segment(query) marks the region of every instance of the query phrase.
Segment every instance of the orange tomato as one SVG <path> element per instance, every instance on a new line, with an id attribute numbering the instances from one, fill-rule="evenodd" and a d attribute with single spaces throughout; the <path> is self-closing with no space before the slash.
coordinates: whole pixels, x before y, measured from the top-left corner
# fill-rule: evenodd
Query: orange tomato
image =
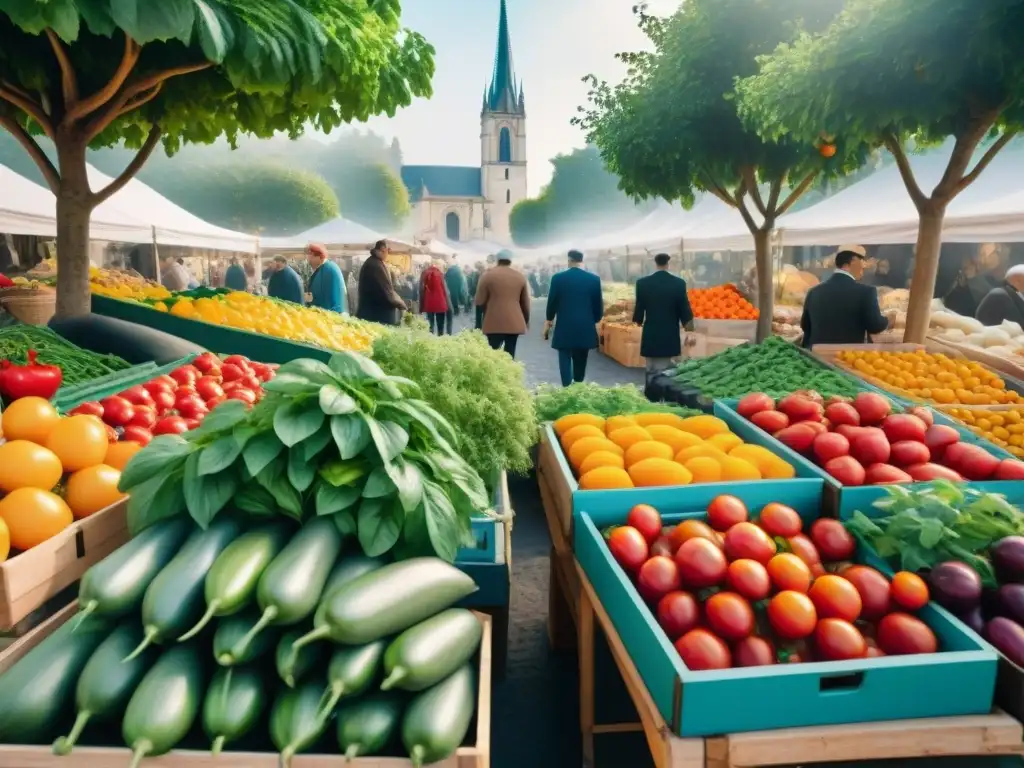
<path id="1" fill-rule="evenodd" d="M 128 495 L 118 490 L 118 484 L 121 474 L 119 470 L 104 464 L 100 464 L 77 471 L 70 476 L 65 486 L 65 500 L 76 519 L 87 517 L 125 498 Z"/>
<path id="2" fill-rule="evenodd" d="M 123 471 L 128 462 L 142 447 L 140 443 L 132 441 L 121 441 L 123 442 L 112 443 L 108 445 L 106 455 L 103 463 L 120 471 Z"/>
<path id="3" fill-rule="evenodd" d="M 0 445 L 0 490 L 10 492 L 19 488 L 28 487 L 50 490 L 59 483 L 63 470 L 60 460 L 52 451 L 28 440 L 12 440 Z"/>
<path id="4" fill-rule="evenodd" d="M 50 433 L 60 419 L 58 412 L 50 402 L 40 397 L 25 397 L 14 401 L 3 413 L 1 423 L 4 437 L 8 440 L 26 440 L 44 445 Z"/>
<path id="5" fill-rule="evenodd" d="M 108 449 L 108 439 L 106 427 L 101 420 L 94 416 L 82 414 L 61 419 L 52 429 L 46 441 L 46 446 L 58 456 L 66 472 L 72 472 L 103 463 Z"/>
<path id="6" fill-rule="evenodd" d="M 71 524 L 74 519 L 70 509 L 63 499 L 49 491 L 32 488 L 20 488 L 6 495 L 0 502 L 0 518 L 5 522 L 10 534 L 10 543 L 15 549 L 24 551 L 38 545 L 59 533 Z"/>
<path id="7" fill-rule="evenodd" d="M 10 532 L 5 522 L 0 517 L 0 562 L 5 561 L 8 557 L 11 549 Z"/>

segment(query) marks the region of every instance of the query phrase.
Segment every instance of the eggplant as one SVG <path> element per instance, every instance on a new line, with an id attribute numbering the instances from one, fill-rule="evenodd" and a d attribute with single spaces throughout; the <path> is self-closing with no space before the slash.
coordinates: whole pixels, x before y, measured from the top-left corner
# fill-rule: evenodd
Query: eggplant
<path id="1" fill-rule="evenodd" d="M 997 617 L 988 622 L 985 629 L 985 636 L 988 641 L 1013 663 L 1019 666 L 1024 666 L 1024 628 L 1019 624 L 1011 619 L 1004 617 Z"/>
<path id="2" fill-rule="evenodd" d="M 964 613 L 957 615 L 962 622 L 979 635 L 984 635 L 986 625 L 982 610 L 980 605 Z"/>
<path id="3" fill-rule="evenodd" d="M 967 613 L 979 605 L 982 594 L 982 581 L 977 572 L 967 564 L 959 561 L 947 561 L 934 567 L 928 577 L 932 599 L 949 610 L 957 614 Z"/>
<path id="4" fill-rule="evenodd" d="M 1017 583 L 1024 582 L 1024 536 L 1007 536 L 996 543 L 989 549 L 989 555 L 996 572 L 997 577 L 1001 583 Z"/>
<path id="5" fill-rule="evenodd" d="M 1019 623 L 1024 624 L 1024 584 L 1005 584 L 998 589 L 1000 605 L 999 615 L 1009 618 Z"/>

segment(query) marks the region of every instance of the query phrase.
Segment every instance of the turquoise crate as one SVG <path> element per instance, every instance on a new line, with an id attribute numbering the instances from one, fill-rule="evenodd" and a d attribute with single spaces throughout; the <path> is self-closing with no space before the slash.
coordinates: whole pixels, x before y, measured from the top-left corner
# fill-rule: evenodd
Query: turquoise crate
<path id="1" fill-rule="evenodd" d="M 688 670 L 624 571 L 612 558 L 598 527 L 624 522 L 629 508 L 623 504 L 616 515 L 604 510 L 596 518 L 582 510 L 574 530 L 575 555 L 662 715 L 675 734 L 689 738 L 774 729 L 990 713 L 993 701 L 998 655 L 993 649 L 942 608 L 931 604 L 917 614 L 934 630 L 944 651 L 937 654 L 695 672 Z M 821 513 L 811 494 L 775 495 L 765 488 L 751 486 L 735 491 L 754 513 L 769 501 L 781 501 L 795 508 L 808 524 Z M 703 506 L 695 505 L 684 514 L 666 515 L 666 523 L 704 516 Z"/>
<path id="2" fill-rule="evenodd" d="M 456 561 L 460 565 L 464 563 L 505 564 L 507 525 L 480 512 L 471 521 L 473 534 L 476 540 L 475 546 L 462 548 L 458 551 Z M 512 510 L 508 489 L 506 472 L 502 471 L 494 484 L 494 510 L 499 514 L 509 514 Z"/>

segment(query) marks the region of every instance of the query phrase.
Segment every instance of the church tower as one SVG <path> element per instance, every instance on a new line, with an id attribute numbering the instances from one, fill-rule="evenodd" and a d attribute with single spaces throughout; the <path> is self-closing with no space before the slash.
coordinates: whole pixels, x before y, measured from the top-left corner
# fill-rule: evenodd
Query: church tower
<path id="1" fill-rule="evenodd" d="M 485 239 L 511 244 L 509 217 L 512 207 L 527 196 L 526 129 L 525 99 L 521 82 L 517 84 L 514 69 L 507 13 L 506 0 L 500 0 L 497 45 L 491 80 L 484 93 L 481 115 L 481 156 L 482 192 L 487 201 L 485 219 Z"/>

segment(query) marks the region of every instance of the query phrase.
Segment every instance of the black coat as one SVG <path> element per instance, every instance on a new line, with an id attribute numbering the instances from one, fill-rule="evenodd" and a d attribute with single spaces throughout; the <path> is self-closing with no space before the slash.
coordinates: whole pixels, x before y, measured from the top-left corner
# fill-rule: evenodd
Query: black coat
<path id="1" fill-rule="evenodd" d="M 976 319 L 988 326 L 995 326 L 1000 324 L 1005 320 L 1013 321 L 1024 326 L 1024 301 L 1018 291 L 1006 283 L 1003 287 L 993 288 L 983 299 L 977 308 Z"/>
<path id="2" fill-rule="evenodd" d="M 643 326 L 640 352 L 642 356 L 664 358 L 674 357 L 681 354 L 680 327 L 685 326 L 694 319 L 687 294 L 686 281 L 664 270 L 660 270 L 636 282 L 636 299 L 633 321 Z"/>
<path id="3" fill-rule="evenodd" d="M 385 262 L 377 256 L 371 256 L 363 262 L 358 278 L 357 318 L 387 325 L 399 325 L 398 310 L 405 309 L 405 304 L 394 289 L 390 273 Z"/>
<path id="4" fill-rule="evenodd" d="M 837 272 L 824 282 L 812 288 L 806 295 L 801 323 L 804 335 L 803 345 L 808 348 L 816 344 L 855 344 L 864 343 L 869 335 L 881 333 L 887 329 L 889 320 L 880 312 L 877 291 L 874 287 L 861 284 L 850 276 Z"/>

